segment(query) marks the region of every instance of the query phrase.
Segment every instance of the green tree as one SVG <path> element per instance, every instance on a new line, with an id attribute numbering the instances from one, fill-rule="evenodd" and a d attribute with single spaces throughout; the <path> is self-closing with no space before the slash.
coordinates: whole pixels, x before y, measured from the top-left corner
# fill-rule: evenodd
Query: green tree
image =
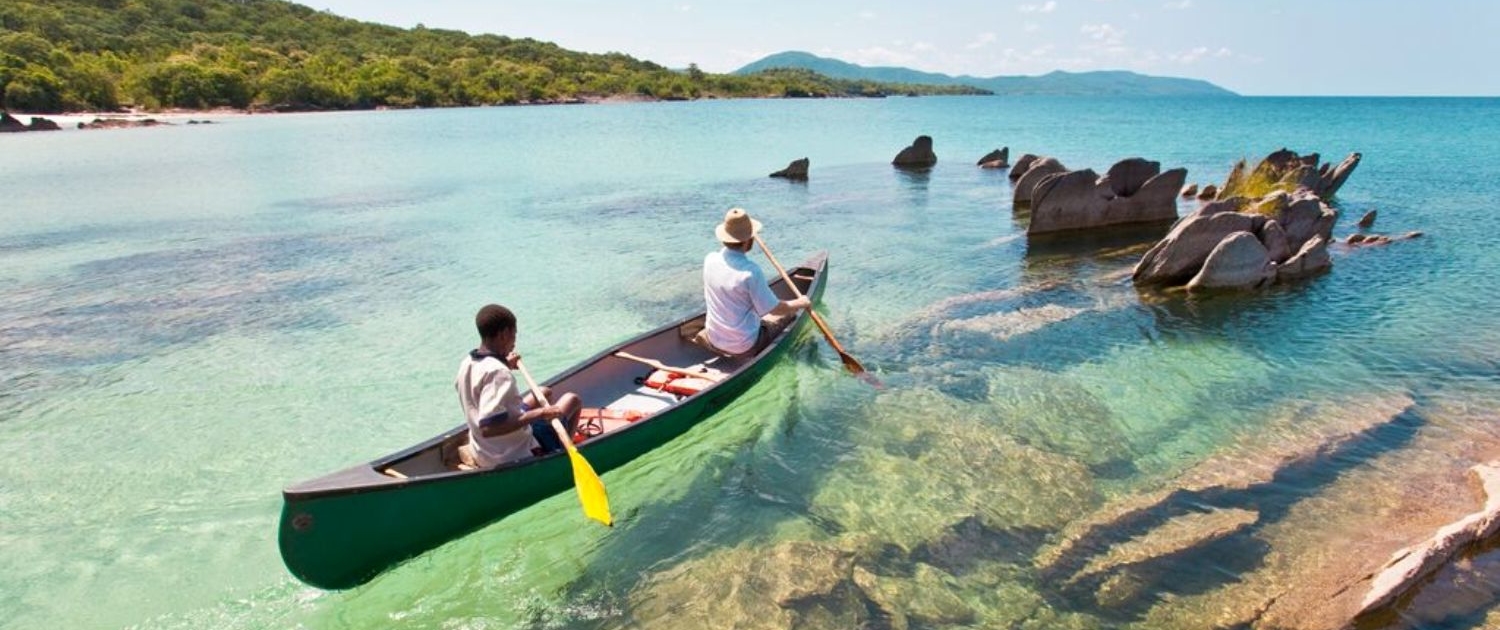
<path id="1" fill-rule="evenodd" d="M 63 111 L 62 82 L 47 68 L 33 64 L 29 64 L 18 72 L 11 76 L 4 87 L 3 104 L 5 109 L 41 113 L 55 113 Z"/>

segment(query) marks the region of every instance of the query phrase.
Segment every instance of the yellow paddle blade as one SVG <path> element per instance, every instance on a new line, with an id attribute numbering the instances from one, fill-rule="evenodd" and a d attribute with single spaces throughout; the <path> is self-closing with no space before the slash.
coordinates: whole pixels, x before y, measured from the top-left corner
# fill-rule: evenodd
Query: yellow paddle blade
<path id="1" fill-rule="evenodd" d="M 570 445 L 568 450 L 573 472 L 575 484 L 585 516 L 612 527 L 612 520 L 609 509 L 607 496 L 603 483 L 589 464 L 577 450 Z"/>

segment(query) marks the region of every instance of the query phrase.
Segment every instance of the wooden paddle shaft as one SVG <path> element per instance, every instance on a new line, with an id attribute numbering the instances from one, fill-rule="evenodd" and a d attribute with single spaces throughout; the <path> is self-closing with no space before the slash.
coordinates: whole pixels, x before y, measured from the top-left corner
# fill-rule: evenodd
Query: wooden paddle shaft
<path id="1" fill-rule="evenodd" d="M 760 237 L 756 235 L 755 241 L 788 285 L 795 296 L 799 298 L 804 297 L 803 294 L 771 252 Z M 848 357 L 847 361 L 852 359 L 835 338 L 827 324 L 810 305 L 807 311 L 815 323 L 822 332 L 827 340 L 842 357 Z"/>
<path id="2" fill-rule="evenodd" d="M 535 398 L 544 406 L 550 407 L 551 404 L 543 392 L 524 365 L 519 361 L 517 361 L 517 368 L 521 371 L 527 382 Z M 564 426 L 558 418 L 552 418 L 549 423 L 558 437 L 569 451 L 573 450 L 573 443 Z"/>
<path id="3" fill-rule="evenodd" d="M 616 351 L 613 356 L 633 361 L 665 371 L 687 376 L 702 378 L 716 382 L 722 381 L 726 375 L 703 371 L 690 371 L 686 369 L 670 366 L 653 359 L 642 357 L 623 351 Z"/>

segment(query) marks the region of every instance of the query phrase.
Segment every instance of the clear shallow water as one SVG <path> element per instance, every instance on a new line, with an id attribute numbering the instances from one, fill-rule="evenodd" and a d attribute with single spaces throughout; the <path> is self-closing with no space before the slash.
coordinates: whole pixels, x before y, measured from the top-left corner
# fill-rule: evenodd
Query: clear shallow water
<path id="1" fill-rule="evenodd" d="M 901 479 L 922 478 L 921 493 L 987 494 L 1025 504 L 1023 472 L 1007 469 L 952 420 L 984 405 L 980 427 L 1036 450 L 1088 506 L 1168 478 L 1288 405 L 1350 394 L 1411 393 L 1423 408 L 1485 408 L 1499 398 L 1500 334 L 1493 326 L 1500 258 L 1489 245 L 1500 221 L 1500 101 L 1492 99 L 1062 99 L 926 98 L 848 101 L 742 101 L 239 117 L 208 126 L 4 136 L 0 157 L 0 358 L 0 627 L 307 628 L 673 625 L 642 602 L 662 574 L 740 549 L 867 534 L 907 549 L 898 563 L 945 567 L 982 622 L 1010 620 L 1009 604 L 973 594 L 1014 588 L 1065 597 L 1015 617 L 1040 621 L 1062 613 L 1084 628 L 1136 624 L 1139 610 L 1101 613 L 1008 563 L 1075 514 L 1003 510 L 985 516 L 1019 538 L 981 544 L 1002 568 L 981 570 L 932 560 L 965 508 L 948 514 L 902 511 Z M 840 374 L 837 358 L 815 337 L 744 399 L 684 437 L 604 477 L 620 526 L 605 532 L 579 519 L 571 493 L 547 501 L 346 592 L 320 593 L 291 579 L 276 556 L 275 526 L 281 486 L 400 448 L 460 422 L 450 385 L 457 358 L 472 345 L 472 311 L 489 300 L 514 306 L 522 320 L 521 347 L 534 371 L 548 374 L 698 304 L 697 267 L 724 210 L 738 204 L 754 212 L 783 263 L 827 248 L 833 270 L 823 309 L 847 348 L 891 386 L 879 394 Z M 1142 250 L 1129 242 L 1073 247 L 1028 245 L 1003 173 L 976 169 L 972 161 L 1000 145 L 1100 171 L 1131 155 L 1189 168 L 1189 182 L 1221 182 L 1234 162 L 1285 147 L 1335 160 L 1359 150 L 1365 158 L 1339 196 L 1341 236 L 1365 210 L 1379 209 L 1378 232 L 1425 231 L 1428 237 L 1379 249 L 1337 251 L 1331 275 L 1249 298 L 1178 299 L 1137 294 L 1125 275 Z M 892 171 L 887 162 L 919 133 L 933 136 L 940 164 L 925 175 Z M 764 177 L 797 157 L 811 158 L 811 181 L 801 185 Z M 994 471 L 937 465 L 926 453 L 959 448 Z M 1245 557 L 1226 552 L 1218 564 L 1228 574 L 1247 568 Z M 900 528 L 881 525 L 883 515 L 913 519 Z"/>

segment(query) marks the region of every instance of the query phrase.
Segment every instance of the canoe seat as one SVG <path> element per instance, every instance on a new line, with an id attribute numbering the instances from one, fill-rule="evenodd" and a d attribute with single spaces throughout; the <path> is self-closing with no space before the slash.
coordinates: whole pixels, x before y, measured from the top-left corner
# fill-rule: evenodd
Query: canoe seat
<path id="1" fill-rule="evenodd" d="M 468 470 L 474 470 L 478 468 L 477 461 L 474 456 L 472 447 L 469 443 L 467 431 L 444 442 L 441 447 L 441 458 L 444 465 L 451 469 L 463 471 Z"/>

